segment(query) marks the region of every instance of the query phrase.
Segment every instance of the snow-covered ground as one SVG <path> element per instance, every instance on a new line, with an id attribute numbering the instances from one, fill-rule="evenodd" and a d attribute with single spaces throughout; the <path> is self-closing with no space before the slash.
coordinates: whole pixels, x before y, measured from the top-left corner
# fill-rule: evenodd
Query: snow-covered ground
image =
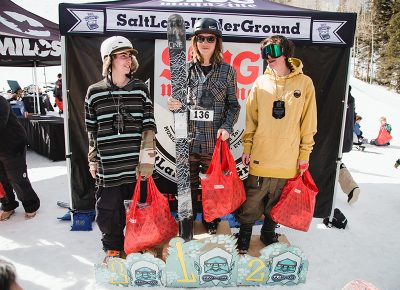
<path id="1" fill-rule="evenodd" d="M 379 117 L 384 115 L 393 128 L 393 139 L 389 147 L 379 147 L 367 146 L 365 152 L 354 151 L 344 154 L 343 159 L 361 189 L 359 201 L 350 207 L 346 202 L 346 197 L 338 186 L 336 204 L 349 220 L 347 230 L 329 229 L 324 226 L 321 219 L 314 219 L 309 232 L 305 233 L 292 230 L 286 228 L 282 229 L 292 244 L 301 248 L 309 259 L 309 270 L 306 283 L 291 288 L 298 289 L 333 290 L 340 289 L 348 282 L 355 279 L 363 279 L 372 283 L 380 289 L 399 289 L 398 262 L 400 257 L 400 168 L 396 170 L 393 163 L 400 157 L 400 96 L 377 86 L 367 84 L 351 78 L 352 92 L 356 100 L 356 112 L 364 117 L 361 123 L 366 139 L 376 138 L 379 127 Z M 67 211 L 56 206 L 58 200 L 68 201 L 66 161 L 54 162 L 29 151 L 27 160 L 30 178 L 42 204 L 37 216 L 31 220 L 25 221 L 22 207 L 18 208 L 16 214 L 8 221 L 0 223 L 0 256 L 12 261 L 16 267 L 20 284 L 27 290 L 64 290 L 117 289 L 113 286 L 104 286 L 96 284 L 94 277 L 94 265 L 103 259 L 100 242 L 100 233 L 94 222 L 94 230 L 89 232 L 71 232 L 69 222 L 58 221 L 56 217 L 64 215 Z M 270 289 L 282 289 L 282 287 L 268 287 Z"/>

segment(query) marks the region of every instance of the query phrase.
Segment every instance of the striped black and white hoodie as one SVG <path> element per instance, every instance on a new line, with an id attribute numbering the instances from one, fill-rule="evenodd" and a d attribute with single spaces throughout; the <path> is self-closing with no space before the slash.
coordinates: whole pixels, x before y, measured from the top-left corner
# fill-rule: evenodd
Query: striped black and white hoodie
<path id="1" fill-rule="evenodd" d="M 89 138 L 89 152 L 88 157 L 89 163 L 97 163 L 97 178 L 96 182 L 98 186 L 106 187 L 117 186 L 123 184 L 136 182 L 136 176 L 135 169 L 138 164 L 142 134 L 145 130 L 151 130 L 156 133 L 153 104 L 149 96 L 149 92 L 147 86 L 141 81 L 137 79 L 132 79 L 128 84 L 121 88 L 112 85 L 107 79 L 103 80 L 90 86 L 85 99 L 85 123 Z"/>

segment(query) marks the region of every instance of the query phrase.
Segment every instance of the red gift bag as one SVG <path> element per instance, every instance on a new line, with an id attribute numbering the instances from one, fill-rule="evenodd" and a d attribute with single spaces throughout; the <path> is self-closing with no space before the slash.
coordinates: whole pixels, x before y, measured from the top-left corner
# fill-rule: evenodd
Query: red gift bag
<path id="1" fill-rule="evenodd" d="M 245 201 L 246 197 L 243 183 L 237 173 L 235 161 L 226 142 L 219 138 L 216 143 L 212 159 L 206 174 L 205 178 L 201 179 L 203 212 L 205 221 L 210 222 L 217 218 L 233 212 Z"/>
<path id="2" fill-rule="evenodd" d="M 150 248 L 155 246 L 166 240 L 176 236 L 178 231 L 178 226 L 170 211 L 168 199 L 159 192 L 151 176 L 147 180 L 147 196 L 146 205 L 138 206 L 138 201 L 140 197 L 140 182 L 141 178 L 139 177 L 137 181 L 131 203 L 126 213 L 126 228 L 124 246 L 124 251 L 128 254 Z"/>
<path id="3" fill-rule="evenodd" d="M 280 199 L 276 205 L 271 210 L 270 214 L 273 220 L 278 223 L 297 230 L 308 231 L 314 213 L 315 201 L 318 190 L 313 180 L 309 171 L 307 169 L 301 177 L 300 173 L 297 177 L 288 180 L 287 183 L 283 189 Z"/>

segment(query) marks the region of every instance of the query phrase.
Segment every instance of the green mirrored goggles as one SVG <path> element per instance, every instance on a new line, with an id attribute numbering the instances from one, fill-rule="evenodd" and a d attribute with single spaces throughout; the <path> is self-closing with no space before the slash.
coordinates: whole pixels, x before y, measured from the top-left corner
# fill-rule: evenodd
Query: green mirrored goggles
<path id="1" fill-rule="evenodd" d="M 269 58 L 268 57 L 268 55 L 272 57 L 270 58 L 277 58 L 283 55 L 282 47 L 278 44 L 274 43 L 270 44 L 269 44 L 261 49 L 262 58 L 265 59 Z"/>

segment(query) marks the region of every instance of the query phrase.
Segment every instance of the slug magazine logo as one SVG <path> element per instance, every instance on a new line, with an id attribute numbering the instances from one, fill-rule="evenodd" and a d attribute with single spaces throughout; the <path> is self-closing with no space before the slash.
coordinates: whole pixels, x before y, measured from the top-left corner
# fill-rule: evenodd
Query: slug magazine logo
<path id="1" fill-rule="evenodd" d="M 100 16 L 94 15 L 94 13 L 89 12 L 84 18 L 84 19 L 86 22 L 87 26 L 90 30 L 94 30 L 99 28 L 99 26 L 97 22 Z"/>
<path id="2" fill-rule="evenodd" d="M 154 90 L 154 111 L 157 127 L 157 144 L 156 169 L 159 174 L 173 182 L 176 182 L 175 151 L 175 136 L 173 114 L 168 110 L 167 103 L 167 98 L 172 95 L 171 81 L 171 74 L 169 64 L 168 44 L 166 40 L 157 40 L 155 42 L 155 50 L 154 79 L 156 79 Z M 237 75 L 237 98 L 242 108 L 245 108 L 245 104 L 252 85 L 258 76 L 262 74 L 263 69 L 262 60 L 259 51 L 259 45 L 256 43 L 246 44 L 245 48 L 243 44 L 237 43 L 224 43 L 224 61 L 231 65 L 235 68 Z M 237 164 L 238 175 L 243 179 L 248 175 L 248 168 L 242 165 L 241 160 L 242 150 L 243 152 L 241 137 L 243 133 L 245 125 L 245 110 L 241 109 L 238 121 L 234 126 L 230 139 L 230 147 Z M 190 53 L 191 49 L 189 41 L 187 43 L 187 61 L 190 61 Z"/>
<path id="3" fill-rule="evenodd" d="M 329 31 L 331 27 L 324 23 L 325 24 L 321 24 L 317 29 L 319 31 L 319 35 L 322 40 L 326 40 L 330 38 L 331 37 L 329 33 Z"/>

